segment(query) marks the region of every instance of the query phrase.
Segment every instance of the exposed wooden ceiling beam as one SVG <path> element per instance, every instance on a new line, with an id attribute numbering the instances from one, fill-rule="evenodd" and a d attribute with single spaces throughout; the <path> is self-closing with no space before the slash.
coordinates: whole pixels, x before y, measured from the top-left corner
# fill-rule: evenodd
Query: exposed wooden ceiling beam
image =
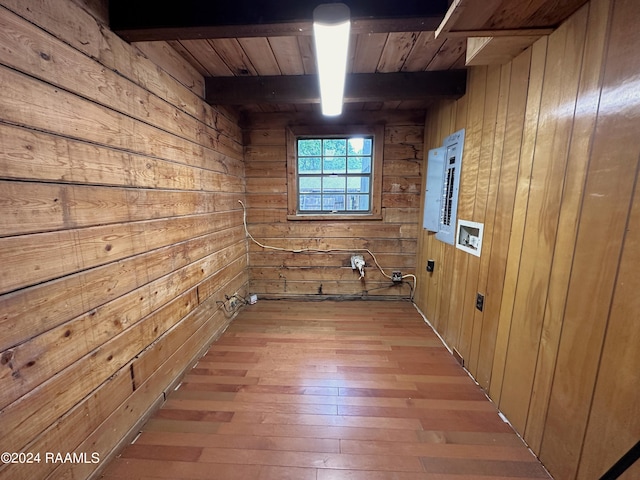
<path id="1" fill-rule="evenodd" d="M 550 35 L 556 29 L 552 28 L 524 28 L 520 29 L 495 29 L 473 30 L 451 30 L 447 32 L 443 32 L 441 35 L 448 38 L 458 38 L 481 37 L 515 37 L 526 36 L 524 37 Z"/>
<path id="2" fill-rule="evenodd" d="M 222 1 L 186 0 L 179 2 L 158 2 L 154 0 L 109 0 L 110 28 L 128 42 L 187 39 L 311 35 L 313 8 L 324 1 L 284 0 L 244 0 Z M 341 0 L 351 8 L 352 33 L 369 33 L 415 31 L 433 31 L 441 23 L 448 6 L 447 0 L 404 0 Z"/>
<path id="3" fill-rule="evenodd" d="M 229 38 L 270 37 L 285 36 L 311 36 L 313 27 L 311 21 L 300 21 L 276 24 L 263 24 L 203 26 L 157 27 L 122 29 L 114 29 L 115 33 L 128 42 L 157 41 L 186 40 Z M 351 33 L 355 34 L 432 31 L 440 24 L 441 17 L 419 17 L 415 18 L 389 19 L 352 19 Z"/>
<path id="4" fill-rule="evenodd" d="M 466 87 L 466 71 L 461 70 L 427 72 L 372 74 L 351 74 L 346 77 L 344 102 L 373 102 L 415 100 L 456 99 L 464 95 Z M 226 105 L 239 105 L 272 103 L 281 104 L 307 104 L 320 102 L 318 80 L 314 75 L 296 76 L 228 77 L 206 77 L 206 101 L 211 104 Z"/>

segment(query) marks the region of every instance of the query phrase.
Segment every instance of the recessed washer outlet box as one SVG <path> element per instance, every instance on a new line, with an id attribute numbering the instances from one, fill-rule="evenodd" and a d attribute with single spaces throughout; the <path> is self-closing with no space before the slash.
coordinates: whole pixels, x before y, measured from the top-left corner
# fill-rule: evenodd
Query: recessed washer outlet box
<path id="1" fill-rule="evenodd" d="M 466 220 L 459 220 L 456 238 L 456 248 L 457 248 L 471 254 L 479 257 L 481 253 L 483 233 L 484 224 Z"/>

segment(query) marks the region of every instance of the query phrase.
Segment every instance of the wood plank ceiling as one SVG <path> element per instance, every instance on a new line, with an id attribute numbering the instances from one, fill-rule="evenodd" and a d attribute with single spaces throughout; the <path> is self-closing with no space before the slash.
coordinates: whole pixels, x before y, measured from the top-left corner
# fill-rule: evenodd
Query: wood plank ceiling
<path id="1" fill-rule="evenodd" d="M 548 34 L 587 0 L 461 0 L 342 0 L 351 8 L 352 30 L 345 101 L 348 109 L 424 109 L 438 98 L 459 98 L 464 92 L 464 72 L 440 72 L 464 69 L 468 65 L 506 62 L 543 35 Z M 309 111 L 317 108 L 318 96 L 314 87 L 316 70 L 311 21 L 313 9 L 323 1 L 283 0 L 236 0 L 232 2 L 207 2 L 203 0 L 184 0 L 180 2 L 157 2 L 153 0 L 110 0 L 110 22 L 112 30 L 129 42 L 165 42 L 207 79 L 207 99 L 210 103 L 238 105 L 244 111 Z M 432 90 L 417 85 L 440 86 Z M 231 78 L 248 77 L 233 83 Z"/>

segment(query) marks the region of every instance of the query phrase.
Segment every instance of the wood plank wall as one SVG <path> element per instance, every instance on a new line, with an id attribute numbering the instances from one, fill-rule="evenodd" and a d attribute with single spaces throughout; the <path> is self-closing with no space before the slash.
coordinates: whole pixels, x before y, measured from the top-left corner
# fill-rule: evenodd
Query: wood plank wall
<path id="1" fill-rule="evenodd" d="M 542 39 L 507 65 L 470 68 L 467 95 L 456 102 L 443 102 L 426 115 L 425 150 L 439 145 L 444 137 L 461 127 L 467 128 L 458 217 L 485 223 L 482 257 L 477 258 L 436 240 L 433 234 L 422 231 L 418 241 L 417 269 L 419 277 L 418 305 L 449 344 L 461 353 L 467 367 L 557 479 L 591 479 L 599 477 L 640 438 L 640 326 L 639 277 L 637 272 L 640 265 L 638 173 L 640 150 L 640 101 L 638 96 L 640 72 L 640 34 L 636 26 L 640 16 L 640 4 L 634 0 L 592 0 L 547 38 Z M 486 294 L 483 313 L 474 308 L 476 291 Z M 624 478 L 640 478 L 640 465 L 635 465 Z M 428 258 L 437 261 L 433 275 L 424 271 Z"/>
<path id="2" fill-rule="evenodd" d="M 410 297 L 412 287 L 407 283 L 395 286 L 378 271 L 368 253 L 364 253 L 366 265 L 364 281 L 351 269 L 349 249 L 370 249 L 387 274 L 399 269 L 403 274 L 414 273 L 423 150 L 424 112 L 405 111 L 379 112 L 351 112 L 343 114 L 341 121 L 347 124 L 364 124 L 381 122 L 385 124 L 382 204 L 383 220 L 355 221 L 287 221 L 286 126 L 291 125 L 321 125 L 323 120 L 311 114 L 250 114 L 246 120 L 245 151 L 247 194 L 247 216 L 250 233 L 260 242 L 271 246 L 291 248 L 346 249 L 348 252 L 316 253 L 292 253 L 266 250 L 252 242 L 249 247 L 250 290 L 260 296 L 273 297 L 294 297 L 302 295 L 395 296 Z"/>
<path id="3" fill-rule="evenodd" d="M 98 453 L 103 460 L 207 344 L 230 320 L 217 302 L 237 292 L 247 293 L 247 247 L 238 200 L 245 196 L 242 132 L 234 115 L 205 105 L 202 76 L 160 48 L 145 47 L 146 54 L 123 42 L 104 26 L 104 10 L 93 15 L 88 9 L 103 2 L 60 0 L 33 2 L 1 0 L 0 13 L 0 452 L 73 452 Z M 55 464 L 42 460 L 39 464 L 0 464 L 1 479 L 84 478 L 102 464 Z"/>

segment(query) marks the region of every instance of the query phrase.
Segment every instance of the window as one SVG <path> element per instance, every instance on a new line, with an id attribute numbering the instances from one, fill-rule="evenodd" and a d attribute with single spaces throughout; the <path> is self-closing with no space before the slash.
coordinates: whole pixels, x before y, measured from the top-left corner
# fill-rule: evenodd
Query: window
<path id="1" fill-rule="evenodd" d="M 298 206 L 298 213 L 322 212 L 327 213 L 369 213 L 371 206 L 371 174 L 373 137 L 357 137 L 325 138 L 297 138 Z"/>
<path id="2" fill-rule="evenodd" d="M 375 219 L 380 218 L 382 143 L 384 131 L 383 127 L 353 127 L 334 128 L 293 128 L 288 131 L 287 147 L 288 169 L 289 219 L 329 219 L 344 218 Z"/>

